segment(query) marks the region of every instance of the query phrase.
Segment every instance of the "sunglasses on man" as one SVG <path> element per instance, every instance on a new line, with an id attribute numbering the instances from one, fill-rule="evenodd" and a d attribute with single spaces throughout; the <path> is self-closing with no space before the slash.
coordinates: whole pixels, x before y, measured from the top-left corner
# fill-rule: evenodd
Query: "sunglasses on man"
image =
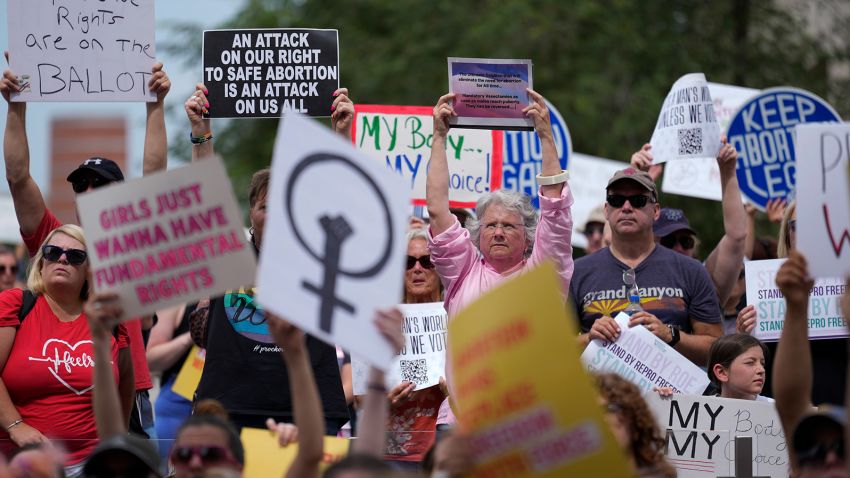
<path id="1" fill-rule="evenodd" d="M 688 235 L 676 236 L 672 234 L 659 239 L 660 244 L 666 248 L 673 249 L 677 243 L 685 250 L 689 250 L 695 248 L 695 240 L 692 236 Z"/>
<path id="2" fill-rule="evenodd" d="M 584 235 L 587 237 L 591 237 L 597 234 L 604 234 L 604 224 L 593 224 L 587 226 L 584 231 Z"/>
<path id="3" fill-rule="evenodd" d="M 90 185 L 92 189 L 97 189 L 101 187 L 105 186 L 111 183 L 111 181 L 99 176 L 86 176 L 72 183 L 72 187 L 75 193 L 81 193 L 87 191 Z"/>
<path id="4" fill-rule="evenodd" d="M 648 202 L 654 203 L 656 201 L 649 196 L 643 195 L 641 194 L 628 196 L 616 194 L 611 194 L 606 197 L 606 202 L 611 206 L 615 208 L 621 208 L 627 200 L 633 208 L 639 209 L 645 207 Z"/>
<path id="5" fill-rule="evenodd" d="M 407 269 L 409 270 L 415 267 L 416 263 L 420 264 L 422 268 L 426 269 L 430 269 L 434 268 L 434 264 L 430 261 L 430 255 L 426 255 L 419 257 L 409 256 L 408 254 L 407 259 Z"/>
<path id="6" fill-rule="evenodd" d="M 69 248 L 71 249 L 64 249 L 58 246 L 52 245 L 46 245 L 42 247 L 42 251 L 44 259 L 51 262 L 57 262 L 62 256 L 64 254 L 69 264 L 78 266 L 84 263 L 87 258 L 87 254 L 84 250 Z"/>
<path id="7" fill-rule="evenodd" d="M 236 461 L 229 449 L 218 446 L 182 446 L 173 448 L 170 457 L 171 461 L 176 465 L 187 465 L 196 455 L 204 466 L 226 463 L 235 464 Z"/>
<path id="8" fill-rule="evenodd" d="M 0 265 L 0 274 L 5 274 L 8 272 L 7 271 L 12 274 L 17 274 L 18 270 L 18 266 L 16 265 L 6 266 L 8 265 L 2 264 L 4 265 Z"/>

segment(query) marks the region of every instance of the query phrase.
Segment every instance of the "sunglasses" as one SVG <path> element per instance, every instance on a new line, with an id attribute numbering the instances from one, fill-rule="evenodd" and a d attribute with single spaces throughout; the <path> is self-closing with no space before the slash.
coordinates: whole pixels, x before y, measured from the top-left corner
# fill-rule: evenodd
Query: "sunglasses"
<path id="1" fill-rule="evenodd" d="M 172 451 L 170 457 L 171 461 L 176 465 L 187 465 L 196 455 L 204 465 L 211 465 L 225 462 L 230 463 L 235 463 L 235 459 L 229 450 L 223 447 L 217 446 L 184 446 L 180 447 L 175 447 Z"/>
<path id="2" fill-rule="evenodd" d="M 790 231 L 796 233 L 796 219 L 792 219 L 788 221 L 788 226 Z"/>
<path id="3" fill-rule="evenodd" d="M 600 224 L 593 224 L 585 228 L 584 235 L 590 237 L 596 234 L 603 234 L 604 229 L 604 225 Z"/>
<path id="4" fill-rule="evenodd" d="M 606 202 L 611 206 L 615 208 L 621 208 L 625 203 L 628 200 L 632 207 L 639 209 L 644 207 L 649 202 L 655 202 L 651 197 L 644 195 L 634 195 L 628 196 L 616 194 L 606 196 Z"/>
<path id="5" fill-rule="evenodd" d="M 818 466 L 824 464 L 830 452 L 835 452 L 838 457 L 843 460 L 845 455 L 844 441 L 840 439 L 832 443 L 820 443 L 807 450 L 798 453 L 798 458 L 800 467 L 811 466 Z"/>
<path id="6" fill-rule="evenodd" d="M 84 192 L 89 189 L 90 185 L 93 189 L 97 189 L 103 186 L 110 184 L 112 181 L 106 179 L 99 176 L 87 176 L 89 177 L 84 177 L 72 183 L 72 187 L 75 193 L 80 193 Z"/>
<path id="7" fill-rule="evenodd" d="M 42 247 L 42 251 L 44 259 L 51 262 L 57 262 L 62 256 L 64 254 L 69 264 L 77 266 L 82 264 L 86 261 L 87 257 L 86 251 L 78 249 L 64 249 L 58 246 L 52 245 L 46 245 Z"/>
<path id="8" fill-rule="evenodd" d="M 18 270 L 18 266 L 14 265 L 8 266 L 4 264 L 5 265 L 0 265 L 0 274 L 5 274 L 7 271 L 13 274 L 17 274 Z"/>
<path id="9" fill-rule="evenodd" d="M 683 249 L 688 250 L 695 248 L 695 240 L 692 236 L 688 235 L 677 236 L 673 235 L 668 235 L 660 239 L 660 244 L 669 249 L 673 249 L 677 242 Z"/>
<path id="10" fill-rule="evenodd" d="M 430 255 L 427 255 L 419 257 L 409 256 L 408 254 L 407 259 L 407 269 L 409 270 L 415 267 L 416 263 L 420 264 L 422 268 L 426 269 L 430 269 L 434 268 L 434 264 L 431 262 Z"/>

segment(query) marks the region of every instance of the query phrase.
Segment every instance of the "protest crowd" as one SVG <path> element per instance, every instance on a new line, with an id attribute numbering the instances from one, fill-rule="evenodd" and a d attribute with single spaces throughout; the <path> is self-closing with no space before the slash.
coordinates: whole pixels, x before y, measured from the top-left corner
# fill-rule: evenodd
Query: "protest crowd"
<path id="1" fill-rule="evenodd" d="M 121 282 L 119 273 L 107 280 L 92 261 L 103 253 L 88 228 L 62 223 L 50 210 L 33 176 L 26 125 L 27 102 L 14 99 L 26 86 L 10 67 L 0 81 L 6 112 L 3 158 L 23 248 L 0 247 L 0 477 L 240 477 L 252 466 L 294 477 L 517 476 L 507 462 L 484 469 L 479 466 L 501 450 L 498 440 L 481 431 L 488 414 L 459 404 L 469 387 L 485 389 L 492 376 L 476 384 L 457 380 L 472 355 L 447 353 L 444 366 L 422 387 L 418 375 L 397 375 L 306 329 L 284 311 L 261 305 L 259 281 L 133 317 L 122 293 L 96 284 Z M 755 217 L 762 212 L 743 200 L 736 172 L 740 154 L 733 141 L 719 135 L 715 160 L 720 174 L 723 236 L 717 244 L 704 243 L 688 221 L 688 211 L 666 207 L 658 182 L 663 171 L 651 144 L 637 145 L 629 162 L 611 175 L 583 225 L 574 223 L 572 182 L 583 181 L 562 169 L 549 109 L 543 95 L 529 87 L 520 117 L 539 140 L 541 157 L 536 196 L 501 188 L 479 194 L 474 208 L 455 208 L 452 190 L 453 133 L 460 113 L 459 92 L 441 95 L 432 110 L 433 134 L 424 186 L 426 211 L 407 217 L 406 234 L 392 247 L 406 250 L 406 267 L 394 290 L 396 307 L 368 311 L 381 346 L 402 357 L 410 352 L 412 327 L 443 327 L 473 308 L 481 297 L 546 265 L 555 271 L 560 306 L 575 333 L 556 338 L 575 363 L 584 351 L 609 360 L 640 337 L 675 364 L 680 376 L 666 375 L 648 359 L 638 370 L 588 365 L 594 411 L 610 440 L 627 476 L 681 477 L 682 461 L 671 454 L 683 444 L 656 417 L 655 406 L 669 410 L 669 427 L 684 396 L 770 407 L 779 416 L 774 437 L 781 435 L 784 477 L 850 477 L 845 457 L 848 336 L 809 340 L 809 302 L 816 283 L 806 256 L 797 246 L 797 201 L 772 199 L 764 210 L 778 231 L 775 238 L 756 237 Z M 246 236 L 227 247 L 248 251 L 262 267 L 283 246 L 272 218 L 276 163 L 253 173 L 247 193 Z M 167 174 L 169 163 L 164 109 L 173 85 L 162 64 L 155 62 L 144 84 L 155 100 L 146 102 L 143 176 Z M 781 293 L 783 326 L 776 342 L 758 339 L 758 310 L 747 293 L 746 263 L 785 257 L 770 284 Z M 210 112 L 218 99 L 204 80 L 182 104 L 190 137 L 172 135 L 191 149 L 192 166 L 216 162 L 216 134 Z M 132 185 L 116 162 L 100 156 L 82 159 L 66 179 L 78 199 Z M 330 106 L 330 130 L 350 144 L 358 108 L 344 86 L 321 100 Z M 321 226 L 341 243 L 357 227 L 374 227 L 323 216 Z M 201 356 L 204 364 L 188 397 L 181 391 L 185 369 Z M 282 455 L 256 451 L 259 436 L 277 452 L 291 451 L 284 466 L 269 464 Z M 840 290 L 840 317 L 850 315 L 850 276 Z M 318 291 L 331 310 L 353 308 L 341 298 Z M 521 370 L 528 379 L 549 380 L 542 368 Z M 492 332 L 484 318 L 471 326 L 483 338 Z M 582 254 L 572 248 L 574 235 L 583 234 L 587 245 Z M 437 311 L 412 323 L 409 310 Z M 200 272 L 192 284 L 219 281 Z M 334 439 L 345 443 L 344 452 L 329 448 Z M 529 299 L 518 295 L 506 299 L 520 305 Z M 516 404 L 528 398 L 515 389 Z M 174 196 L 175 205 L 194 196 Z M 275 262 L 278 273 L 289 265 Z"/>

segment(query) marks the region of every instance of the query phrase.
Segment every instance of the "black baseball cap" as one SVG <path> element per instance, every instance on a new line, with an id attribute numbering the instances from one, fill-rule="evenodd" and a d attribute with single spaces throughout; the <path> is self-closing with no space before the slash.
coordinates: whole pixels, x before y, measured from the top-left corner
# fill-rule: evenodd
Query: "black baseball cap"
<path id="1" fill-rule="evenodd" d="M 90 456 L 83 469 L 83 476 L 101 476 L 105 470 L 108 462 L 112 461 L 117 454 L 123 454 L 131 456 L 135 460 L 134 470 L 140 466 L 146 468 L 149 473 L 159 477 L 163 476 L 159 470 L 160 458 L 156 447 L 147 439 L 127 434 L 113 436 L 100 442 Z"/>
<path id="2" fill-rule="evenodd" d="M 662 208 L 659 217 L 653 224 L 653 234 L 658 237 L 663 237 L 678 231 L 684 230 L 696 236 L 696 233 L 690 226 L 689 222 L 682 209 L 671 208 Z"/>
<path id="3" fill-rule="evenodd" d="M 69 174 L 67 181 L 73 183 L 80 181 L 85 177 L 87 171 L 92 172 L 98 176 L 110 182 L 117 182 L 124 181 L 124 176 L 119 166 L 113 161 L 109 159 L 101 157 L 91 157 L 83 162 L 80 166 Z"/>

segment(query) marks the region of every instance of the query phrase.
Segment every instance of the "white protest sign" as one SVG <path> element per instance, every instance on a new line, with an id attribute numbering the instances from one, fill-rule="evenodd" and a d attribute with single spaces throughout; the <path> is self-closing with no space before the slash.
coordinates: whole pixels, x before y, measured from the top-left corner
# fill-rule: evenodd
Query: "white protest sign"
<path id="1" fill-rule="evenodd" d="M 745 266 L 747 304 L 756 306 L 756 323 L 753 335 L 763 341 L 778 341 L 784 324 L 786 305 L 783 295 L 776 284 L 776 274 L 785 259 L 770 259 L 772 260 L 746 261 Z M 847 327 L 840 308 L 840 300 L 846 289 L 843 279 L 835 278 L 817 279 L 810 293 L 808 308 L 809 339 L 818 339 L 847 337 Z"/>
<path id="2" fill-rule="evenodd" d="M 10 68 L 18 76 L 23 92 L 11 96 L 13 101 L 156 101 L 156 96 L 147 86 L 155 60 L 155 21 L 153 0 L 114 1 L 109 3 L 80 0 L 8 0 Z"/>
<path id="3" fill-rule="evenodd" d="M 650 391 L 653 387 L 672 387 L 677 393 L 694 394 L 701 394 L 709 384 L 709 379 L 704 371 L 664 342 L 643 326 L 628 327 L 629 316 L 621 312 L 615 319 L 621 330 L 621 334 L 615 343 L 596 339 L 592 340 L 580 357 L 589 371 L 608 372 L 615 373 L 635 384 L 644 392 Z"/>
<path id="4" fill-rule="evenodd" d="M 263 306 L 291 321 L 309 333 L 331 344 L 337 344 L 384 370 L 390 365 L 395 352 L 372 323 L 376 309 L 396 305 L 403 280 L 405 253 L 404 238 L 410 194 L 401 180 L 328 129 L 296 113 L 287 115 L 280 123 L 274 150 L 263 244 L 270 245 L 262 249 L 258 278 L 259 300 Z"/>
<path id="5" fill-rule="evenodd" d="M 403 327 L 405 338 L 405 345 L 385 375 L 386 389 L 391 390 L 405 380 L 416 384 L 416 391 L 439 384 L 440 378 L 445 376 L 446 337 L 448 317 L 442 303 L 426 303 L 424 304 L 403 304 L 397 305 L 405 316 Z M 369 365 L 358 357 L 353 355 L 352 364 L 353 388 L 355 395 L 364 395 L 367 391 Z"/>
<path id="6" fill-rule="evenodd" d="M 682 77 L 674 83 L 662 106 L 661 112 L 650 142 L 655 165 L 672 160 L 703 158 L 715 158 L 720 146 L 720 128 L 717 121 L 709 89 L 703 73 L 692 73 Z"/>
<path id="7" fill-rule="evenodd" d="M 371 105 L 357 105 L 352 133 L 353 143 L 367 155 L 404 179 L 411 191 L 411 197 L 415 205 L 426 205 L 425 187 L 433 133 L 432 107 Z M 449 167 L 449 198 L 451 206 L 473 208 L 481 194 L 501 188 L 502 182 L 503 132 L 497 131 L 462 129 L 451 129 L 447 137 L 446 153 Z"/>
<path id="8" fill-rule="evenodd" d="M 686 161 L 672 161 L 666 164 L 661 187 L 662 192 L 718 201 L 722 201 L 722 195 L 719 169 L 715 158 L 698 158 Z M 708 82 L 708 87 L 713 103 L 715 115 L 721 131 L 725 131 L 738 109 L 750 98 L 756 95 L 760 91 L 755 89 Z"/>
<path id="9" fill-rule="evenodd" d="M 626 168 L 627 164 L 613 160 L 577 153 L 573 153 L 570 165 L 570 177 L 569 186 L 574 198 L 574 203 L 570 209 L 575 227 L 571 239 L 572 246 L 584 248 L 588 245 L 585 235 L 576 231 L 583 228 L 592 210 L 605 203 L 607 182 L 613 176 L 616 171 Z"/>
<path id="10" fill-rule="evenodd" d="M 649 393 L 645 398 L 658 424 L 665 433 L 667 459 L 675 467 L 680 478 L 713 478 L 719 476 L 734 476 L 735 451 L 734 440 L 736 436 L 751 436 L 753 440 L 753 474 L 758 476 L 787 477 L 789 470 L 789 460 L 784 432 L 773 402 L 730 399 L 715 397 L 678 395 L 668 398 L 661 398 L 655 393 Z"/>
<path id="11" fill-rule="evenodd" d="M 253 248 L 246 241 L 240 213 L 223 164 L 217 159 L 206 159 L 183 167 L 146 176 L 142 178 L 101 188 L 78 196 L 77 203 L 81 224 L 86 232 L 94 291 L 116 291 L 120 296 L 126 317 L 141 316 L 172 305 L 191 302 L 253 283 L 256 266 Z"/>
<path id="12" fill-rule="evenodd" d="M 850 123 L 815 123 L 797 125 L 795 150 L 808 159 L 806 166 L 796 169 L 797 225 L 797 247 L 806 257 L 810 272 L 815 277 L 844 277 L 850 270 L 850 205 L 847 200 L 850 190 L 846 171 L 850 162 Z"/>

